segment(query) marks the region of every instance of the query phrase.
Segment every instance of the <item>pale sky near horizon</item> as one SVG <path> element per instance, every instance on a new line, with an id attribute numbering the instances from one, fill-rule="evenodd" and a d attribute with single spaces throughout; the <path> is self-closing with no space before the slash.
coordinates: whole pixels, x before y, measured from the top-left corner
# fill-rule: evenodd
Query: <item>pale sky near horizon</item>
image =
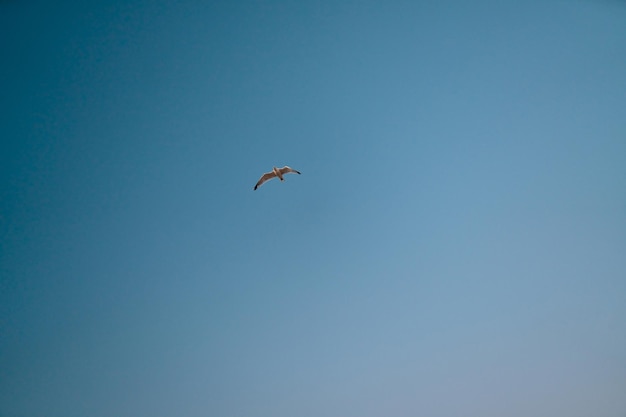
<path id="1" fill-rule="evenodd" d="M 290 417 L 458 416 L 469 417 L 625 417 L 626 406 L 626 3 L 622 1 L 332 1 L 32 2 L 0 1 L 0 83 L 0 417 L 253 416 Z M 261 174 L 284 164 L 303 172 L 252 190 Z"/>

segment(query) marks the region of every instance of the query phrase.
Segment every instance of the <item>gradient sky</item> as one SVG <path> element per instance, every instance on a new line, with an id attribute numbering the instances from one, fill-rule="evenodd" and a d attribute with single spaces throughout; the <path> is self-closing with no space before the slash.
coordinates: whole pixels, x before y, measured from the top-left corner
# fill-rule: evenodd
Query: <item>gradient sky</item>
<path id="1" fill-rule="evenodd" d="M 0 417 L 252 416 L 289 417 L 461 416 L 466 417 L 625 417 L 626 408 L 626 2 L 613 0 L 471 1 L 158 1 L 56 2 L 8 0 L 0 2 L 0 118 Z M 286 164 L 303 172 L 252 190 L 261 173 Z"/>

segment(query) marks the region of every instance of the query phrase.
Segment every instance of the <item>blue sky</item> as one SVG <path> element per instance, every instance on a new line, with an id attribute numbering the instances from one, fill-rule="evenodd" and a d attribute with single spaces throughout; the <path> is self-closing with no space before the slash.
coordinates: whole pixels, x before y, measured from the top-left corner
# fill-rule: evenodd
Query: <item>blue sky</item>
<path id="1" fill-rule="evenodd" d="M 198 416 L 623 416 L 626 410 L 626 4 L 622 1 L 435 2 L 266 1 L 231 2 L 1 2 L 0 7 L 0 47 L 2 51 L 0 113 L 0 417 Z M 286 164 L 303 172 L 252 190 L 261 173 Z"/>

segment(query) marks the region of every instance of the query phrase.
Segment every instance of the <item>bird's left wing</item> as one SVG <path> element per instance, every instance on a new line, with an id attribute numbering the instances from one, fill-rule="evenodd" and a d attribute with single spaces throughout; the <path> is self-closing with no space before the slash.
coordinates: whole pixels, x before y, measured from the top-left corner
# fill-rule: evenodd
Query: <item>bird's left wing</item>
<path id="1" fill-rule="evenodd" d="M 268 180 L 269 180 L 275 177 L 276 175 L 275 176 L 274 172 L 269 172 L 264 174 L 263 174 L 256 184 L 254 188 L 255 191 L 260 185 L 261 185 Z"/>

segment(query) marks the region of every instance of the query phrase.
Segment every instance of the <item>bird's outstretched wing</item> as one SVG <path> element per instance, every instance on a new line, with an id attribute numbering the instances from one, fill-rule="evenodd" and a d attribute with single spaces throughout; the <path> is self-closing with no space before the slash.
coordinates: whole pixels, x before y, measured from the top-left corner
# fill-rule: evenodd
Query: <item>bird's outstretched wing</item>
<path id="1" fill-rule="evenodd" d="M 276 177 L 276 174 L 273 172 L 269 172 L 264 174 L 263 174 L 259 180 L 256 184 L 254 188 L 254 190 L 255 190 L 261 185 L 265 182 L 271 179 Z"/>
<path id="2" fill-rule="evenodd" d="M 279 170 L 281 174 L 292 173 L 301 174 L 300 172 L 291 168 L 287 166 L 285 166 Z"/>

